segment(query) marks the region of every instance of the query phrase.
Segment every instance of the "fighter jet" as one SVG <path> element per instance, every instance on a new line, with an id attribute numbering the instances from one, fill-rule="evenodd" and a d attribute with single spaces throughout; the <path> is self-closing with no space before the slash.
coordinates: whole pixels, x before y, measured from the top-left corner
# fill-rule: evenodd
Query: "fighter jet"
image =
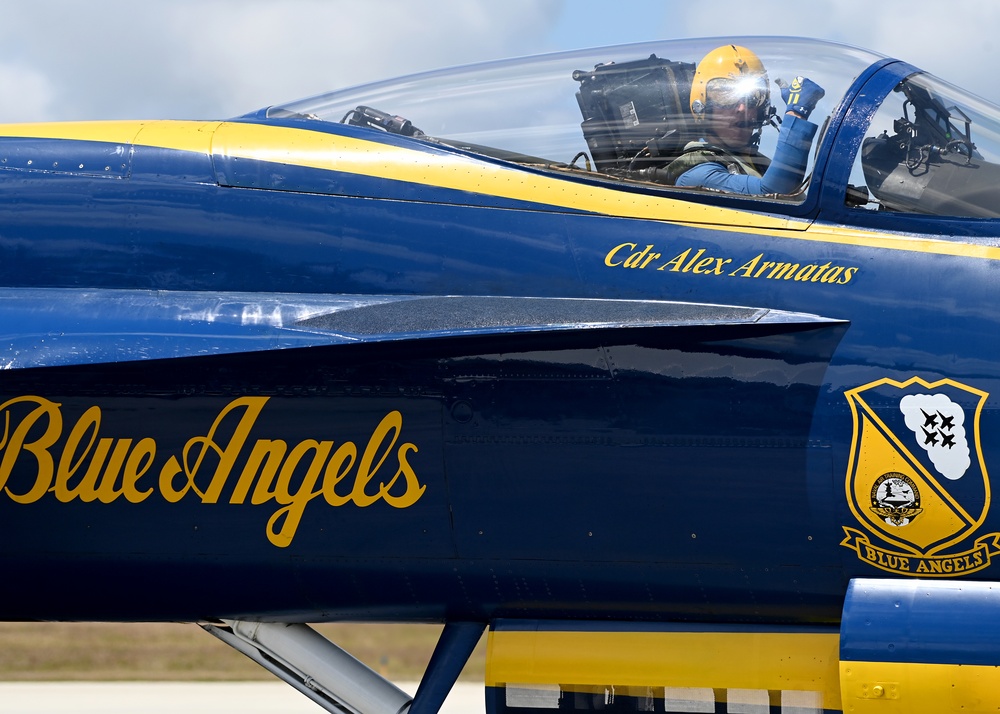
<path id="1" fill-rule="evenodd" d="M 350 88 L 220 121 L 124 121 L 0 126 L 0 530 L 4 620 L 180 621 L 200 624 L 334 713 L 387 714 L 435 712 L 484 630 L 489 632 L 486 703 L 493 714 L 551 710 L 795 712 L 982 711 L 1000 706 L 1000 607 L 996 593 L 1000 532 L 987 466 L 1000 460 L 1000 291 L 1000 108 L 899 60 L 840 44 L 785 38 L 718 38 L 647 43 L 475 65 Z M 443 622 L 443 635 L 413 701 L 307 626 L 306 622 Z M 885 519 L 871 508 L 889 478 L 911 489 L 920 517 Z M 955 425 L 947 448 L 923 443 L 926 414 Z"/>

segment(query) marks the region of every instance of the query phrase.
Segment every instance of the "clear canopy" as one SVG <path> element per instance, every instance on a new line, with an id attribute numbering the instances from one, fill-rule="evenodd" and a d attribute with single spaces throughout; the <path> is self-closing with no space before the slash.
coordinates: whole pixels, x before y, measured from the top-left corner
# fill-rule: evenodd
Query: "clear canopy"
<path id="1" fill-rule="evenodd" d="M 730 43 L 750 49 L 761 61 L 765 72 L 767 108 L 777 105 L 781 111 L 765 113 L 769 121 L 754 138 L 762 155 L 773 156 L 783 107 L 777 82 L 807 76 L 826 90 L 809 119 L 822 128 L 856 77 L 881 56 L 835 43 L 785 38 L 716 38 L 638 44 L 489 63 L 427 73 L 344 90 L 269 109 L 268 117 L 300 117 L 365 126 L 436 142 L 508 160 L 566 170 L 589 171 L 620 180 L 659 180 L 655 170 L 664 167 L 705 130 L 691 112 L 691 83 L 698 62 L 713 49 Z M 810 168 L 815 154 L 808 152 Z"/>
<path id="2" fill-rule="evenodd" d="M 743 192 L 794 202 L 805 197 L 818 147 L 830 119 L 859 75 L 883 56 L 848 46 L 809 39 L 747 37 L 666 41 L 546 55 L 442 70 L 341 90 L 267 110 L 268 117 L 343 123 L 402 135 L 501 159 L 600 179 L 692 186 L 677 177 L 694 145 L 708 145 L 714 138 L 702 102 L 718 114 L 738 104 L 742 121 L 755 130 L 743 149 L 752 159 L 728 164 L 729 173 L 765 173 L 789 157 L 778 152 L 780 124 L 786 118 L 781 86 L 797 77 L 807 77 L 826 91 L 808 118 L 816 134 L 797 151 L 794 190 Z M 885 97 L 866 97 L 881 104 L 864 110 L 873 119 L 854 161 L 846 203 L 873 211 L 987 218 L 1000 217 L 1000 109 L 928 74 L 918 73 L 907 78 Z M 713 76 L 696 71 L 700 61 L 726 54 L 732 47 L 738 71 L 722 65 Z M 741 133 L 716 131 L 715 138 Z"/>

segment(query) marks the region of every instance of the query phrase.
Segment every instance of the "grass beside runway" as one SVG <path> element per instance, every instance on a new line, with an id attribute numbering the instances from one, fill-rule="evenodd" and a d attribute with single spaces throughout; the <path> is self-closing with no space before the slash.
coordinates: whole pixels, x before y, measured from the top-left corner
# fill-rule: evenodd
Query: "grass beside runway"
<path id="1" fill-rule="evenodd" d="M 0 623 L 0 680 L 11 681 L 200 681 L 273 680 L 274 676 L 193 624 L 157 623 L 141 624 L 69 623 Z M 315 627 L 325 636 L 369 666 L 393 681 L 413 681 L 419 679 L 432 652 L 441 629 L 439 625 L 323 624 Z M 484 636 L 461 676 L 463 681 L 484 682 L 486 640 Z"/>

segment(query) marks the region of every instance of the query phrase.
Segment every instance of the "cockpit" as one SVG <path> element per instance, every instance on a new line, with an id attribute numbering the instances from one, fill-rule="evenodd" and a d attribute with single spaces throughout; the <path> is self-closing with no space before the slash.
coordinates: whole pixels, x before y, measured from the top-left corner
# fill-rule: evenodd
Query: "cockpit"
<path id="1" fill-rule="evenodd" d="M 343 90 L 267 109 L 267 118 L 334 122 L 398 135 L 585 181 L 613 182 L 626 190 L 709 191 L 676 188 L 668 167 L 705 132 L 692 111 L 692 82 L 698 61 L 727 38 L 637 44 L 482 64 L 427 73 Z M 910 73 L 882 98 L 860 91 L 878 63 L 888 64 L 886 57 L 840 44 L 791 38 L 740 38 L 762 61 L 769 85 L 756 88 L 762 101 L 752 147 L 765 161 L 774 155 L 784 112 L 779 86 L 797 77 L 808 77 L 826 90 L 808 120 L 818 125 L 800 184 L 790 191 L 755 197 L 788 205 L 805 202 L 822 166 L 821 153 L 842 155 L 848 145 L 853 159 L 849 180 L 843 181 L 843 203 L 853 210 L 989 218 L 1000 217 L 1000 109 L 922 72 Z M 862 140 L 845 143 L 851 131 L 863 132 Z"/>
<path id="2" fill-rule="evenodd" d="M 1000 216 L 1000 119 L 996 108 L 932 76 L 922 73 L 909 76 L 897 85 L 880 105 L 857 155 L 852 175 L 852 186 L 864 187 L 856 197 L 856 205 L 879 210 L 942 216 L 993 218 Z"/>

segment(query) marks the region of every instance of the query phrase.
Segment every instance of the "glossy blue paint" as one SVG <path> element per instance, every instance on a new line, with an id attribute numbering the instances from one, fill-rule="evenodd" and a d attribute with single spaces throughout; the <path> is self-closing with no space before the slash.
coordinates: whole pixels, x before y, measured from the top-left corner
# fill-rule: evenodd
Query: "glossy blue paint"
<path id="1" fill-rule="evenodd" d="M 838 621 L 848 580 L 873 573 L 873 566 L 841 544 L 844 526 L 857 525 L 843 496 L 857 430 L 845 392 L 880 379 L 952 380 L 987 392 L 977 447 L 987 465 L 1000 458 L 995 395 L 1000 393 L 995 258 L 973 249 L 996 243 L 997 220 L 920 216 L 848 208 L 844 198 L 855 155 L 878 105 L 913 67 L 882 59 L 857 76 L 831 117 L 818 150 L 812 184 L 801 202 L 697 193 L 479 157 L 523 180 L 556 175 L 568 188 L 593 187 L 737 210 L 720 223 L 614 217 L 593 209 L 510 198 L 383 177 L 157 147 L 70 140 L 0 139 L 0 350 L 0 412 L 4 413 L 0 539 L 19 546 L 0 552 L 0 564 L 16 587 L 0 613 L 5 618 L 178 620 L 253 616 L 273 619 L 456 620 L 512 617 L 809 624 Z M 430 161 L 474 153 L 359 127 L 289 118 L 269 119 L 265 111 L 236 123 L 304 129 L 420 152 Z M 764 265 L 813 266 L 799 281 Z M 939 239 L 965 248 L 936 252 L 915 237 Z M 791 219 L 789 228 L 755 228 L 760 217 Z M 986 515 L 980 531 L 1000 530 L 1000 516 Z M 831 230 L 819 239 L 803 231 L 809 222 Z"/>

